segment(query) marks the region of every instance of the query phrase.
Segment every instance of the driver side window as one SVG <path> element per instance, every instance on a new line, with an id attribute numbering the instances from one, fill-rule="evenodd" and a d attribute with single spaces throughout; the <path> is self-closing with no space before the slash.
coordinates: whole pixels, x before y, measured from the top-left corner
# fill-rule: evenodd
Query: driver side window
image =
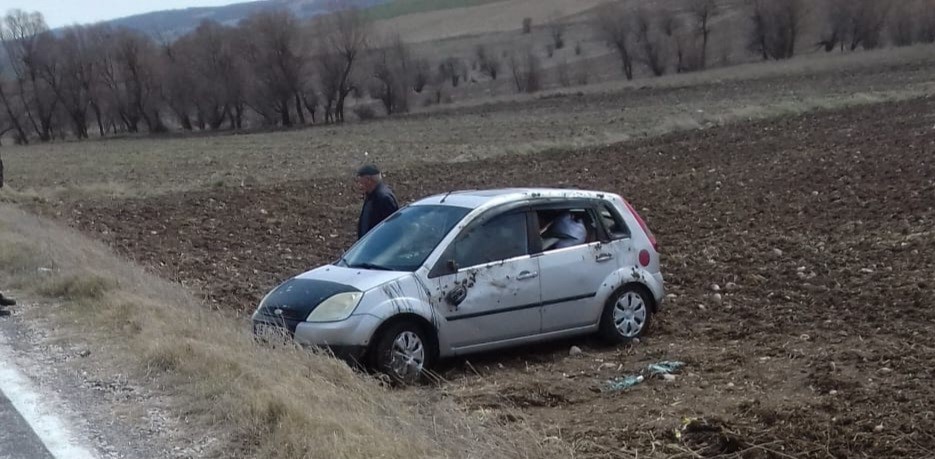
<path id="1" fill-rule="evenodd" d="M 528 254 L 528 241 L 527 218 L 526 214 L 522 212 L 499 215 L 481 225 L 469 229 L 454 242 L 453 258 L 460 269 L 512 258 Z"/>

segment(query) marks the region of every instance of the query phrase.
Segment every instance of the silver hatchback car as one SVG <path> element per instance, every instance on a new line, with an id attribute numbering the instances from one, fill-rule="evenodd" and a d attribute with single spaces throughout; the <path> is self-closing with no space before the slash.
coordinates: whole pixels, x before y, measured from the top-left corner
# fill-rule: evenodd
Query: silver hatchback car
<path id="1" fill-rule="evenodd" d="M 268 293 L 252 316 L 254 333 L 262 337 L 285 332 L 300 344 L 327 347 L 337 355 L 362 363 L 399 381 L 413 381 L 440 358 L 596 332 L 612 343 L 626 342 L 646 332 L 665 295 L 655 238 L 636 211 L 622 197 L 610 193 L 562 189 L 502 189 L 454 192 L 426 198 L 401 209 L 351 247 L 341 259 L 288 280 Z M 580 230 L 572 241 L 566 234 L 552 235 L 548 229 L 558 217 L 573 222 Z"/>

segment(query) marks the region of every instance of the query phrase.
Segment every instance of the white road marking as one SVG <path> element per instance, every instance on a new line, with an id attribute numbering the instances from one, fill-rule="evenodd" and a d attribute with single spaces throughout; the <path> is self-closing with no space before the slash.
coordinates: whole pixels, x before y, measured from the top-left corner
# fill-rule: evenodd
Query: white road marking
<path id="1" fill-rule="evenodd" d="M 73 440 L 74 436 L 68 431 L 65 425 L 54 413 L 53 407 L 38 394 L 31 389 L 28 379 L 15 369 L 11 351 L 0 341 L 0 390 L 29 425 L 51 454 L 57 459 L 96 459 L 95 455 L 88 450 L 76 444 Z"/>

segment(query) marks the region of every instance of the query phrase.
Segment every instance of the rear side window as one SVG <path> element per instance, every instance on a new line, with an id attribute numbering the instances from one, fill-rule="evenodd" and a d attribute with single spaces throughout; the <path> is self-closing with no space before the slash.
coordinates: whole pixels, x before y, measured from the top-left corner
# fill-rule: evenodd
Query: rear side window
<path id="1" fill-rule="evenodd" d="M 528 254 L 528 240 L 527 217 L 524 212 L 500 215 L 481 225 L 468 230 L 460 236 L 453 244 L 453 257 L 459 268 L 465 268 L 517 257 Z"/>
<path id="2" fill-rule="evenodd" d="M 593 242 L 598 239 L 594 215 L 590 208 L 576 207 L 555 207 L 536 210 L 535 215 L 539 225 L 538 230 L 542 251 L 548 251 L 583 245 Z"/>
<path id="3" fill-rule="evenodd" d="M 608 203 L 602 203 L 599 207 L 599 209 L 601 220 L 611 240 L 615 240 L 629 238 L 631 234 L 629 229 L 617 211 Z"/>

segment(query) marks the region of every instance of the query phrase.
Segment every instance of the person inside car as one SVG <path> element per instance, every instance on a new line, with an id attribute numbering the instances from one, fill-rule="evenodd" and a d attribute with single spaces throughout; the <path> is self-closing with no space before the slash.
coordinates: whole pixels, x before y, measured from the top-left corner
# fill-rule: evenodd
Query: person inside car
<path id="1" fill-rule="evenodd" d="M 397 200 L 391 189 L 383 181 L 382 174 L 376 166 L 367 165 L 360 168 L 357 173 L 357 187 L 364 195 L 364 202 L 358 222 L 358 240 L 366 234 L 380 223 L 398 210 Z"/>
<path id="2" fill-rule="evenodd" d="M 577 218 L 569 211 L 564 211 L 552 220 L 542 232 L 543 242 L 553 238 L 558 240 L 544 245 L 543 248 L 547 250 L 553 250 L 580 245 L 585 243 L 587 239 L 587 231 L 584 222 Z"/>

